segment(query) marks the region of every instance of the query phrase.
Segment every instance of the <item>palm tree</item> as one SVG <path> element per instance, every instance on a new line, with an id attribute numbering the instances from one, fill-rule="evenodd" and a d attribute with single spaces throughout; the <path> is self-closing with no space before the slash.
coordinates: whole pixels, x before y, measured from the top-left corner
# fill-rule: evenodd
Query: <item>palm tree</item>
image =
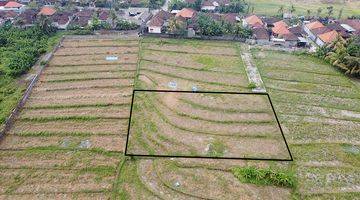
<path id="1" fill-rule="evenodd" d="M 328 6 L 327 8 L 328 14 L 327 12 L 328 17 L 332 17 L 331 16 L 333 13 L 333 6 Z"/>
<path id="2" fill-rule="evenodd" d="M 333 43 L 328 46 L 334 50 L 330 52 L 329 52 L 325 58 L 328 61 L 333 65 L 340 68 L 341 69 L 345 70 L 346 75 L 347 74 L 355 74 L 360 75 L 360 58 L 349 54 L 346 47 L 347 43 L 343 38 L 339 36 Z"/>
<path id="3" fill-rule="evenodd" d="M 296 10 L 293 4 L 292 4 L 290 8 L 290 12 L 291 14 L 295 12 Z"/>
<path id="4" fill-rule="evenodd" d="M 318 8 L 317 11 L 317 17 L 321 17 L 320 16 L 322 12 L 322 8 Z"/>
<path id="5" fill-rule="evenodd" d="M 312 11 L 308 9 L 307 12 L 307 17 L 310 18 L 311 12 Z"/>
<path id="6" fill-rule="evenodd" d="M 284 11 L 284 7 L 285 6 L 281 5 L 278 10 L 278 14 L 283 15 Z"/>

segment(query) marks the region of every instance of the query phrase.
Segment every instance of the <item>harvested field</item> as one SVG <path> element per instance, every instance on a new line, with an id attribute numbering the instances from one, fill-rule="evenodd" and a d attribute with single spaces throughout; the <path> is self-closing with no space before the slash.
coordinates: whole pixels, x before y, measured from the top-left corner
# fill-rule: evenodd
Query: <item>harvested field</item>
<path id="1" fill-rule="evenodd" d="M 122 162 L 127 130 L 132 90 L 136 69 L 138 46 L 138 40 L 96 39 L 65 39 L 63 43 L 45 69 L 23 109 L 5 138 L 0 142 L 0 181 L 0 198 L 11 199 L 108 199 L 111 195 L 116 178 L 118 165 Z M 105 61 L 106 55 L 118 55 L 120 59 L 116 61 Z"/>
<path id="2" fill-rule="evenodd" d="M 287 149 L 274 115 L 272 111 L 266 95 L 255 95 L 255 97 L 250 97 L 250 95 L 232 94 L 186 93 L 172 92 L 146 92 L 138 91 L 135 93 L 133 106 L 127 154 L 181 156 L 235 157 L 240 158 L 244 157 L 259 158 L 290 159 L 288 154 Z M 201 106 L 195 107 L 192 104 L 186 105 L 183 99 L 191 99 L 191 96 L 201 96 L 196 98 L 203 99 Z M 258 103 L 256 109 L 252 111 L 252 105 L 247 103 L 245 99 L 251 100 L 251 98 L 258 99 Z M 209 112 L 219 115 L 221 119 L 217 120 L 210 117 L 206 118 Z M 222 104 L 225 108 L 213 107 L 211 106 L 218 105 L 217 101 L 222 101 L 227 104 Z M 259 118 L 259 114 L 265 114 L 268 118 Z M 223 120 L 232 117 L 237 114 L 237 117 L 227 121 Z M 234 99 L 240 99 L 245 96 L 243 100 L 237 101 Z M 238 110 L 246 110 L 245 114 Z M 231 101 L 238 102 L 231 105 Z M 240 115 L 246 115 L 246 117 Z"/>
<path id="3" fill-rule="evenodd" d="M 296 163 L 294 167 L 299 178 L 299 194 L 301 199 L 355 199 L 359 197 L 360 187 L 358 175 L 360 171 L 359 154 L 360 137 L 359 133 L 360 127 L 360 99 L 359 86 L 343 74 L 327 64 L 315 58 L 274 51 L 262 51 L 254 48 L 253 54 L 265 84 L 273 100 L 274 106 L 278 112 L 280 121 L 283 127 Z"/>
<path id="4" fill-rule="evenodd" d="M 68 36 L 48 64 L 10 130 L 0 142 L 0 199 L 245 199 L 358 199 L 359 190 L 360 114 L 360 85 L 322 61 L 312 57 L 281 52 L 252 49 L 254 64 L 259 70 L 266 88 L 269 93 L 294 159 L 293 162 L 207 158 L 250 157 L 289 159 L 289 155 L 268 99 L 260 95 L 234 95 L 230 98 L 224 94 L 187 93 L 180 95 L 135 95 L 129 139 L 127 135 L 133 89 L 140 89 L 233 92 L 251 92 L 245 69 L 245 65 L 240 56 L 244 50 L 239 43 L 215 41 L 151 38 L 142 38 L 127 36 Z M 139 156 L 124 156 L 127 138 L 129 152 L 148 155 L 201 156 L 206 158 L 147 158 Z M 118 60 L 107 61 L 105 56 L 118 56 Z"/>
<path id="5" fill-rule="evenodd" d="M 176 42 L 176 40 L 161 40 L 150 38 L 145 38 L 140 45 L 142 50 L 139 71 L 139 77 L 136 88 L 141 89 L 164 89 L 187 90 L 192 90 L 195 86 L 197 90 L 206 91 L 232 91 L 236 92 L 243 91 L 248 91 L 248 82 L 244 68 L 244 64 L 239 55 L 240 50 L 237 44 L 225 42 L 214 43 L 210 42 L 189 41 L 182 43 Z"/>

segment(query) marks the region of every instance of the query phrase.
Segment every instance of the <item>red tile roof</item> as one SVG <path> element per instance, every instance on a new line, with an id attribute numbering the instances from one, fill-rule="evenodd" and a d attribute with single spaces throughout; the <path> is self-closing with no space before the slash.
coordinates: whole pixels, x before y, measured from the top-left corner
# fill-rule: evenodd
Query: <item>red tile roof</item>
<path id="1" fill-rule="evenodd" d="M 263 25 L 263 23 L 261 19 L 257 16 L 256 15 L 253 15 L 249 16 L 244 19 L 247 23 L 248 24 L 251 26 L 255 26 L 253 25 L 257 24 Z"/>
<path id="2" fill-rule="evenodd" d="M 184 18 L 188 18 L 186 19 L 193 18 L 195 15 L 196 11 L 190 8 L 183 8 L 181 11 L 176 14 L 177 17 L 180 16 Z"/>
<path id="3" fill-rule="evenodd" d="M 0 6 L 5 6 L 8 2 L 9 1 L 0 1 Z"/>
<path id="4" fill-rule="evenodd" d="M 337 32 L 333 30 L 333 31 L 328 32 L 320 35 L 318 36 L 322 41 L 326 43 L 330 43 L 334 41 L 338 36 L 338 33 Z"/>
<path id="5" fill-rule="evenodd" d="M 324 26 L 321 22 L 317 21 L 316 21 L 309 23 L 305 25 L 309 30 L 311 30 L 317 28 L 324 27 Z"/>
<path id="6" fill-rule="evenodd" d="M 11 1 L 9 2 L 3 7 L 8 8 L 19 8 L 25 5 L 18 3 L 14 1 Z"/>
<path id="7" fill-rule="evenodd" d="M 289 26 L 285 23 L 286 22 L 280 21 L 275 23 L 274 22 L 274 27 L 272 28 L 272 32 L 275 34 L 279 35 L 283 35 L 290 34 L 290 32 L 287 27 Z"/>
<path id="8" fill-rule="evenodd" d="M 40 15 L 51 16 L 55 14 L 56 12 L 56 10 L 52 7 L 48 6 L 44 6 L 40 11 L 38 14 Z"/>

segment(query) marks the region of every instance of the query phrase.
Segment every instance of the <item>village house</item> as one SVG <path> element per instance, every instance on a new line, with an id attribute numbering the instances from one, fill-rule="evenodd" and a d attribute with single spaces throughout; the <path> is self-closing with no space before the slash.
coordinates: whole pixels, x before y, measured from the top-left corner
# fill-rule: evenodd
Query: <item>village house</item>
<path id="1" fill-rule="evenodd" d="M 320 46 L 325 46 L 323 45 L 329 44 L 334 41 L 335 41 L 339 34 L 334 30 L 333 30 L 329 32 L 328 32 L 318 35 L 318 36 L 315 42 L 316 42 L 316 44 Z"/>
<path id="2" fill-rule="evenodd" d="M 56 9 L 51 6 L 44 6 L 44 8 L 43 6 L 38 14 L 40 17 L 40 15 L 49 17 L 53 16 L 56 12 Z"/>
<path id="3" fill-rule="evenodd" d="M 182 17 L 186 19 L 186 20 L 194 18 L 196 15 L 196 11 L 190 8 L 185 8 L 181 9 L 175 16 L 178 17 Z"/>
<path id="4" fill-rule="evenodd" d="M 110 11 L 108 10 L 100 10 L 98 18 L 99 18 L 100 22 L 111 23 L 110 15 Z"/>
<path id="5" fill-rule="evenodd" d="M 157 14 L 156 13 L 147 24 L 147 29 L 149 33 L 162 33 L 163 31 L 163 29 L 166 25 L 166 21 L 172 16 L 171 13 L 168 12 L 163 10 L 160 10 Z"/>
<path id="6" fill-rule="evenodd" d="M 262 27 L 264 26 L 264 25 L 263 21 L 257 16 L 255 15 L 251 15 L 247 17 L 243 19 L 242 18 L 242 23 L 243 27 L 252 28 L 259 27 L 257 28 Z"/>
<path id="7" fill-rule="evenodd" d="M 27 9 L 24 11 L 16 17 L 15 21 L 15 25 L 23 28 L 30 27 L 35 25 L 37 19 L 37 15 L 38 11 L 34 9 Z"/>
<path id="8" fill-rule="evenodd" d="M 80 11 L 76 13 L 75 12 L 74 19 L 71 23 L 72 25 L 77 26 L 81 28 L 84 28 L 89 25 L 95 12 L 94 10 L 89 9 L 85 9 Z"/>
<path id="9" fill-rule="evenodd" d="M 252 29 L 253 33 L 252 38 L 253 39 L 256 41 L 256 44 L 263 45 L 269 45 L 270 43 L 270 35 L 267 29 L 263 27 L 256 27 Z"/>
<path id="10" fill-rule="evenodd" d="M 314 21 L 306 24 L 304 24 L 303 28 L 304 30 L 311 40 L 315 41 L 317 36 L 313 33 L 313 30 L 325 27 L 321 22 L 317 21 Z"/>
<path id="11" fill-rule="evenodd" d="M 25 10 L 26 6 L 17 2 L 13 1 L 11 1 L 7 2 L 3 7 L 1 7 L 2 10 L 9 11 L 13 11 L 19 13 L 23 12 Z"/>
<path id="12" fill-rule="evenodd" d="M 52 25 L 58 29 L 62 29 L 63 30 L 67 29 L 67 28 L 71 22 L 72 18 L 73 18 L 73 14 L 70 12 L 56 12 L 52 17 L 53 23 L 52 21 Z"/>
<path id="13" fill-rule="evenodd" d="M 15 18 L 18 14 L 16 12 L 12 11 L 0 11 L 0 26 L 4 25 L 7 22 L 13 23 L 13 22 Z"/>

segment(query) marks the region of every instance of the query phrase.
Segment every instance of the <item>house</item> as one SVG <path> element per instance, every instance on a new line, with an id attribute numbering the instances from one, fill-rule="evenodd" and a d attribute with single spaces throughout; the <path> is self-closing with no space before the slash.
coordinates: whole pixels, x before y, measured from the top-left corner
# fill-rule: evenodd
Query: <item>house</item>
<path id="1" fill-rule="evenodd" d="M 322 46 L 323 46 L 332 42 L 336 40 L 336 38 L 340 35 L 334 30 L 329 32 L 328 32 L 318 35 L 318 36 L 315 42 L 316 42 L 317 45 Z"/>
<path id="2" fill-rule="evenodd" d="M 44 8 L 43 6 L 38 14 L 40 17 L 40 15 L 47 16 L 49 17 L 54 15 L 56 13 L 56 9 L 51 6 L 44 6 Z"/>
<path id="3" fill-rule="evenodd" d="M 347 30 L 347 32 L 352 34 L 359 35 L 360 31 L 360 19 L 348 19 L 340 21 L 340 25 Z"/>
<path id="4" fill-rule="evenodd" d="M 266 28 L 262 27 L 257 27 L 253 29 L 253 39 L 255 39 L 257 44 L 264 45 L 265 45 L 269 44 L 270 40 L 270 36 L 268 30 Z"/>
<path id="5" fill-rule="evenodd" d="M 271 29 L 273 34 L 275 37 L 283 35 L 290 34 L 290 31 L 288 30 L 288 26 L 285 22 L 281 20 L 281 21 L 276 22 L 272 25 L 275 26 Z"/>
<path id="6" fill-rule="evenodd" d="M 266 17 L 262 18 L 262 20 L 263 22 L 267 28 L 271 28 L 274 27 L 274 23 L 281 21 L 281 19 L 274 17 Z"/>
<path id="7" fill-rule="evenodd" d="M 78 26 L 82 28 L 83 28 L 89 25 L 92 19 L 92 17 L 95 13 L 95 11 L 90 9 L 84 9 L 86 10 L 82 10 L 76 13 L 74 19 L 71 24 L 76 25 L 74 26 Z"/>
<path id="8" fill-rule="evenodd" d="M 345 38 L 349 38 L 351 36 L 351 32 L 350 32 L 342 26 L 337 22 L 329 24 L 326 27 L 330 30 L 334 30 L 340 34 L 340 36 L 344 38 L 345 40 Z"/>
<path id="9" fill-rule="evenodd" d="M 18 14 L 19 13 L 17 13 L 13 11 L 2 11 L 4 10 L 0 11 L 0 20 L 3 22 L 0 24 L 3 24 L 8 21 L 12 23 Z"/>
<path id="10" fill-rule="evenodd" d="M 165 23 L 172 15 L 168 12 L 163 10 L 161 10 L 155 15 L 154 15 L 147 24 L 147 29 L 149 33 L 162 33 Z"/>
<path id="11" fill-rule="evenodd" d="M 264 25 L 263 21 L 257 16 L 255 15 L 251 15 L 247 17 L 242 20 L 242 25 L 245 27 L 253 28 L 254 27 L 263 27 Z"/>
<path id="12" fill-rule="evenodd" d="M 98 16 L 100 21 L 103 22 L 111 23 L 110 15 L 110 11 L 108 10 L 102 10 L 99 12 L 99 16 Z"/>
<path id="13" fill-rule="evenodd" d="M 225 13 L 227 14 L 223 14 L 222 17 L 224 21 L 230 24 L 234 24 L 233 25 L 239 22 L 240 20 L 240 19 L 237 13 Z"/>
<path id="14" fill-rule="evenodd" d="M 296 26 L 295 26 L 288 28 L 289 31 L 298 37 L 302 37 L 306 34 L 302 27 L 298 25 Z"/>
<path id="15" fill-rule="evenodd" d="M 174 16 L 178 17 L 182 17 L 186 19 L 191 19 L 195 17 L 196 15 L 196 11 L 190 8 L 184 8 L 179 11 L 181 12 L 179 12 Z"/>
<path id="16" fill-rule="evenodd" d="M 73 16 L 73 14 L 69 12 L 56 12 L 52 17 L 52 21 L 53 19 L 52 25 L 58 29 L 62 29 L 63 30 L 67 29 L 67 28 L 71 21 Z"/>
<path id="17" fill-rule="evenodd" d="M 9 1 L 0 1 L 0 9 L 1 11 L 5 10 L 4 7 L 8 2 Z"/>
<path id="18" fill-rule="evenodd" d="M 3 10 L 8 10 L 8 11 L 10 10 L 15 12 L 20 13 L 24 11 L 26 6 L 17 2 L 13 1 L 11 1 L 7 2 L 3 7 Z"/>
<path id="19" fill-rule="evenodd" d="M 38 11 L 34 9 L 27 9 L 21 13 L 16 17 L 15 21 L 15 25 L 21 27 L 29 27 L 34 26 L 35 22 L 36 22 L 37 16 Z"/>
<path id="20" fill-rule="evenodd" d="M 316 36 L 313 32 L 312 34 L 312 30 L 319 28 L 325 27 L 321 22 L 317 21 L 313 21 L 313 22 L 308 23 L 303 26 L 303 28 L 306 33 L 310 38 L 310 39 L 314 41 L 316 40 Z"/>

